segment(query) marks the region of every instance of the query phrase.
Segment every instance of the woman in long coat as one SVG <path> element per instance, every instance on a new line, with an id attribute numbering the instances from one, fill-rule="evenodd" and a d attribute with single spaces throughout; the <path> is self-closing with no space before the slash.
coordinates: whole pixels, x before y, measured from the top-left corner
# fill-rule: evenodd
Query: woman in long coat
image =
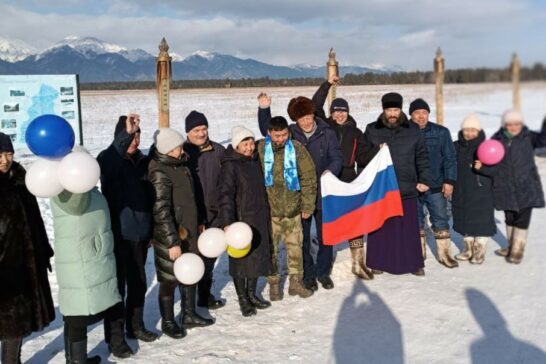
<path id="1" fill-rule="evenodd" d="M 466 117 L 462 124 L 458 140 L 454 143 L 457 159 L 457 178 L 454 188 L 452 201 L 453 229 L 464 236 L 464 249 L 462 253 L 458 254 L 455 258 L 462 261 L 470 260 L 471 263 L 478 264 L 483 263 L 489 238 L 496 233 L 496 225 L 494 215 L 493 188 L 493 177 L 497 170 L 496 166 L 487 166 L 478 161 L 477 150 L 480 144 L 486 139 L 478 117 L 472 114 Z"/>
<path id="2" fill-rule="evenodd" d="M 6 134 L 0 133 L 0 299 L 0 339 L 2 344 L 1 363 L 20 363 L 20 353 L 22 338 L 34 332 L 40 331 L 55 319 L 54 307 L 46 270 L 51 270 L 50 259 L 53 255 L 36 199 L 25 187 L 25 169 L 13 159 L 14 150 L 10 139 Z"/>
<path id="3" fill-rule="evenodd" d="M 498 140 L 505 146 L 505 157 L 498 166 L 498 173 L 495 177 L 493 186 L 495 203 L 495 209 L 504 211 L 508 244 L 508 247 L 495 251 L 500 255 L 506 257 L 507 262 L 518 264 L 522 260 L 533 208 L 541 208 L 545 206 L 544 194 L 540 177 L 534 159 L 534 152 L 536 148 L 546 147 L 546 118 L 543 123 L 541 132 L 530 131 L 524 124 L 523 117 L 519 111 L 511 110 L 504 113 L 502 121 L 502 126 L 491 138 Z"/>
<path id="4" fill-rule="evenodd" d="M 267 275 L 271 272 L 270 222 L 269 208 L 261 163 L 255 150 L 254 135 L 250 130 L 240 126 L 232 128 L 232 143 L 226 150 L 222 163 L 219 182 L 220 199 L 219 206 L 219 223 L 225 228 L 235 222 L 241 221 L 246 223 L 252 228 L 253 238 L 250 252 L 243 258 L 230 258 L 229 265 L 229 270 L 234 282 L 243 316 L 250 316 L 256 314 L 256 309 L 264 309 L 270 306 L 269 302 L 256 295 L 256 289 L 258 277 Z"/>
<path id="5" fill-rule="evenodd" d="M 180 284 L 173 273 L 174 261 L 184 253 L 198 253 L 197 242 L 199 227 L 199 216 L 194 191 L 193 181 L 190 171 L 187 167 L 183 149 L 184 138 L 175 129 L 165 128 L 160 128 L 154 136 L 155 144 L 151 151 L 152 159 L 149 164 L 148 177 L 154 188 L 154 204 L 153 208 L 154 226 L 153 241 L 157 278 L 160 284 L 159 293 L 159 304 L 162 320 L 162 331 L 167 335 L 173 338 L 181 338 L 186 335 L 185 328 L 213 325 L 214 321 L 200 316 L 196 311 L 196 284 L 189 286 Z M 181 294 L 182 300 L 181 328 L 174 320 L 174 293 L 177 286 Z"/>

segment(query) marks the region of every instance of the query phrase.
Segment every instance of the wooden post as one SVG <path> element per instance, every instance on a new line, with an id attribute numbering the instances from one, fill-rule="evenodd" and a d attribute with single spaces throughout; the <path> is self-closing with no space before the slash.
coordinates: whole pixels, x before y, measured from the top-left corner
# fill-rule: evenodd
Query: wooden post
<path id="1" fill-rule="evenodd" d="M 339 70 L 338 63 L 336 59 L 336 54 L 333 48 L 331 48 L 328 55 L 329 59 L 326 65 L 326 75 L 327 79 L 330 79 L 330 76 L 334 75 L 339 76 Z M 336 90 L 337 86 L 333 85 L 330 89 L 328 95 L 328 111 L 332 102 L 336 97 Z"/>
<path id="2" fill-rule="evenodd" d="M 520 63 L 518 57 L 515 52 L 512 57 L 511 65 L 510 66 L 512 79 L 513 91 L 513 108 L 517 110 L 521 110 L 520 86 Z"/>
<path id="3" fill-rule="evenodd" d="M 169 127 L 169 101 L 170 83 L 172 75 L 171 62 L 172 58 L 168 54 L 169 47 L 164 37 L 159 44 L 159 54 L 156 60 L 156 84 L 158 96 L 159 122 L 159 127 Z"/>
<path id="4" fill-rule="evenodd" d="M 442 125 L 444 122 L 444 106 L 443 87 L 445 72 L 445 65 L 444 58 L 442 52 L 440 48 L 438 48 L 434 62 L 434 67 L 436 86 L 436 122 Z"/>

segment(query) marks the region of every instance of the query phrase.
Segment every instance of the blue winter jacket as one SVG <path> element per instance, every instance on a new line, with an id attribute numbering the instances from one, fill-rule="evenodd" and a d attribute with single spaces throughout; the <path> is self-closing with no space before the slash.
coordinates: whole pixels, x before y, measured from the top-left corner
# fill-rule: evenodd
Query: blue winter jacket
<path id="1" fill-rule="evenodd" d="M 296 140 L 305 146 L 309 152 L 314 162 L 317 175 L 318 186 L 317 195 L 317 203 L 316 207 L 319 211 L 322 209 L 320 178 L 323 172 L 328 170 L 338 177 L 344 164 L 344 159 L 335 132 L 321 119 L 315 116 L 315 121 L 317 125 L 317 129 L 313 135 L 308 139 L 300 128 L 294 123 L 289 125 L 292 138 Z M 259 108 L 258 114 L 258 118 L 260 130 L 263 136 L 267 136 L 268 126 L 271 117 L 271 112 L 270 108 Z"/>
<path id="2" fill-rule="evenodd" d="M 430 188 L 432 193 L 441 192 L 443 183 L 454 185 L 457 179 L 457 161 L 455 149 L 449 129 L 445 127 L 429 121 L 424 129 L 420 129 L 424 136 L 430 162 L 431 181 Z"/>

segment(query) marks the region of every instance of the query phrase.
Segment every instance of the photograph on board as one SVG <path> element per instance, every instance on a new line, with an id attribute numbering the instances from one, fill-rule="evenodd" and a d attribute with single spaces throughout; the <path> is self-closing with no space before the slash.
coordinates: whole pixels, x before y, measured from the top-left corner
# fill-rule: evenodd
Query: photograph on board
<path id="1" fill-rule="evenodd" d="M 6 103 L 5 105 L 4 103 L 3 109 L 5 113 L 14 112 L 19 112 L 19 103 Z"/>
<path id="2" fill-rule="evenodd" d="M 17 124 L 16 119 L 2 119 L 1 122 L 1 128 L 4 129 L 12 129 L 17 127 Z"/>

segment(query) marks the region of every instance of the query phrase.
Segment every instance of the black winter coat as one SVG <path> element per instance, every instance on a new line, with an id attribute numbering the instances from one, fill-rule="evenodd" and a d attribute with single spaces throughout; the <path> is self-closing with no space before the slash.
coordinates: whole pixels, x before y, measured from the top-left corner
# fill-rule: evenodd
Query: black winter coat
<path id="1" fill-rule="evenodd" d="M 195 192 L 200 214 L 200 223 L 208 227 L 219 227 L 216 221 L 218 213 L 218 203 L 219 195 L 217 186 L 220 174 L 221 162 L 225 149 L 221 144 L 211 141 L 203 147 L 199 147 L 187 142 L 183 145 L 185 153 L 189 156 L 188 165 L 195 183 Z"/>
<path id="2" fill-rule="evenodd" d="M 97 158 L 101 169 L 101 190 L 108 203 L 115 241 L 127 240 L 137 242 L 149 241 L 152 235 L 153 223 L 152 211 L 153 203 L 153 189 L 148 179 L 148 172 L 149 158 L 139 150 L 131 156 L 127 155 L 127 151 L 134 137 L 123 129 L 108 148 L 100 153 Z"/>
<path id="3" fill-rule="evenodd" d="M 238 221 L 246 222 L 252 229 L 253 233 L 252 247 L 247 256 L 238 259 L 230 258 L 229 269 L 231 276 L 235 278 L 255 278 L 270 274 L 272 266 L 270 238 L 271 230 L 268 200 L 261 163 L 256 152 L 251 159 L 236 152 L 230 145 L 226 150 L 222 163 L 221 174 L 219 188 L 220 195 L 219 204 L 220 210 L 218 218 L 220 226 L 224 227 Z"/>
<path id="4" fill-rule="evenodd" d="M 54 306 L 49 284 L 47 269 L 51 269 L 50 262 L 53 252 L 49 244 L 44 225 L 36 199 L 27 189 L 25 185 L 25 171 L 23 167 L 14 161 L 9 171 L 5 173 L 0 173 L 0 326 L 0 340 L 26 336 L 33 332 L 42 331 L 55 317 Z"/>
<path id="5" fill-rule="evenodd" d="M 457 161 L 457 179 L 454 185 L 452 201 L 453 225 L 453 229 L 464 236 L 479 236 L 486 237 L 493 236 L 496 232 L 496 225 L 494 215 L 493 179 L 498 167 L 482 165 L 479 171 L 473 168 L 474 161 L 477 161 L 477 151 L 478 147 L 485 139 L 485 134 L 481 131 L 478 138 L 468 141 L 464 139 L 461 131 L 459 134 L 459 140 L 454 143 Z"/>
<path id="6" fill-rule="evenodd" d="M 312 99 L 316 109 L 316 115 L 320 118 L 326 121 L 329 127 L 335 132 L 343 157 L 343 167 L 339 179 L 345 182 L 350 182 L 354 180 L 360 172 L 371 160 L 379 150 L 379 146 L 374 146 L 365 139 L 361 130 L 357 127 L 357 123 L 351 115 L 348 115 L 348 119 L 343 125 L 339 125 L 332 117 L 326 117 L 324 110 L 324 104 L 327 98 L 331 84 L 326 81 L 318 89 Z"/>
<path id="7" fill-rule="evenodd" d="M 501 141 L 505 148 L 505 156 L 498 166 L 499 170 L 494 179 L 494 186 L 495 208 L 499 210 L 519 211 L 525 208 L 537 208 L 545 206 L 544 194 L 540 177 L 534 159 L 534 149 L 546 146 L 546 121 L 545 119 L 540 133 L 534 132 L 525 127 L 520 134 L 514 137 L 510 138 L 505 134 L 502 128 L 495 133 L 492 138 Z"/>
<path id="8" fill-rule="evenodd" d="M 151 151 L 152 159 L 149 166 L 148 177 L 154 188 L 155 202 L 153 208 L 154 225 L 153 242 L 157 277 L 159 282 L 176 282 L 173 270 L 173 261 L 169 259 L 168 249 L 179 245 L 183 253 L 189 252 L 199 254 L 197 246 L 198 230 L 198 213 L 194 190 L 194 183 L 190 172 L 186 165 L 184 160 L 180 160 L 161 154 L 155 148 Z M 188 231 L 186 240 L 180 240 L 179 227 L 183 227 Z"/>
<path id="9" fill-rule="evenodd" d="M 389 147 L 399 186 L 402 198 L 405 199 L 413 198 L 418 196 L 418 191 L 415 186 L 420 183 L 430 186 L 432 178 L 430 168 L 430 163 L 424 137 L 419 129 L 414 123 L 409 121 L 404 113 L 402 113 L 400 122 L 396 127 L 392 128 L 387 127 L 382 113 L 376 122 L 368 124 L 364 134 L 368 141 L 375 145 L 386 143 Z"/>

